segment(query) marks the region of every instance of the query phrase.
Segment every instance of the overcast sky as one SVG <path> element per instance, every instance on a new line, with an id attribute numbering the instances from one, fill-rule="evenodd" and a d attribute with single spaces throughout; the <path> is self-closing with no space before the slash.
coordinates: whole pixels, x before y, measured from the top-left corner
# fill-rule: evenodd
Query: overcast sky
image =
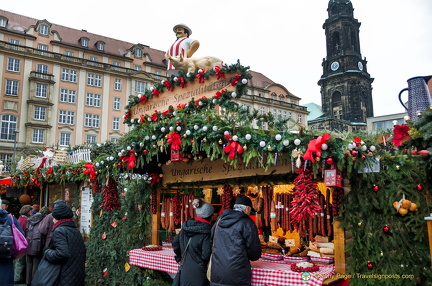
<path id="1" fill-rule="evenodd" d="M 0 0 L 1 9 L 38 19 L 47 19 L 49 22 L 77 29 L 85 29 L 89 32 L 133 43 L 140 43 L 165 52 L 175 39 L 172 27 L 176 24 L 185 22 L 192 30 L 191 38 L 199 40 L 201 45 L 194 56 L 216 56 L 228 64 L 235 63 L 239 59 L 241 64 L 265 75 L 274 81 L 285 86 L 290 92 L 302 99 L 300 104 L 314 102 L 321 105 L 320 87 L 316 85 L 322 74 L 321 60 L 326 56 L 325 33 L 322 26 L 328 16 L 327 12 L 328 0 L 250 0 L 246 1 L 236 0 L 201 1 L 197 0 L 174 1 L 170 0 L 156 1 L 141 0 L 117 1 L 77 0 L 73 1 L 43 0 L 16 0 L 12 1 Z M 354 7 L 354 17 L 360 21 L 360 41 L 362 57 L 366 57 L 368 71 L 375 80 L 372 84 L 375 116 L 397 113 L 405 111 L 398 101 L 399 91 L 407 86 L 407 79 L 416 76 L 432 75 L 432 0 L 351 0 Z"/>

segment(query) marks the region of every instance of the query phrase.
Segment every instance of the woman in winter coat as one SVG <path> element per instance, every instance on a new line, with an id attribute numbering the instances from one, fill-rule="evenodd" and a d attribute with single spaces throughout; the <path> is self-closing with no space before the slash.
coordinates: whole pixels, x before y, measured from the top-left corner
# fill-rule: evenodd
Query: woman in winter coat
<path id="1" fill-rule="evenodd" d="M 28 242 L 28 249 L 26 257 L 26 281 L 27 285 L 30 285 L 32 281 L 33 275 L 37 268 L 42 257 L 44 245 L 44 238 L 40 232 L 39 233 L 38 227 L 41 222 L 47 213 L 51 213 L 47 207 L 43 207 L 40 211 L 28 218 L 27 223 L 25 234 L 26 238 Z"/>
<path id="2" fill-rule="evenodd" d="M 209 282 L 206 277 L 207 265 L 210 259 L 212 245 L 210 236 L 211 228 L 210 220 L 214 212 L 214 207 L 210 204 L 205 202 L 201 199 L 195 199 L 192 203 L 196 211 L 196 217 L 187 221 L 182 225 L 182 229 L 174 239 L 172 243 L 173 248 L 176 255 L 175 258 L 177 262 L 181 261 L 187 245 L 189 244 L 186 251 L 180 276 L 174 279 L 180 279 L 180 285 L 184 286 L 188 285 L 203 286 L 209 285 Z"/>
<path id="3" fill-rule="evenodd" d="M 60 286 L 70 285 L 73 286 L 83 286 L 85 282 L 85 271 L 86 249 L 83 238 L 73 219 L 73 213 L 70 207 L 64 203 L 55 204 L 52 214 L 54 223 L 53 228 L 53 235 L 48 248 L 44 250 L 43 260 L 47 260 L 50 264 L 40 263 L 33 277 L 32 285 L 37 285 L 37 276 L 46 272 L 46 269 L 42 266 L 47 265 L 47 267 L 55 267 L 55 264 L 63 264 L 59 275 L 56 279 L 56 283 L 53 285 Z"/>
<path id="4" fill-rule="evenodd" d="M 9 257 L 11 258 L 0 258 L 0 285 L 5 286 L 13 286 L 14 284 L 14 274 L 13 257 Z M 7 211 L 2 208 L 1 199 L 0 200 L 0 224 L 4 224 L 5 223 L 10 226 L 12 225 L 12 218 L 14 221 L 14 223 L 18 230 L 23 234 L 24 234 L 17 220 L 14 216 L 10 216 Z"/>

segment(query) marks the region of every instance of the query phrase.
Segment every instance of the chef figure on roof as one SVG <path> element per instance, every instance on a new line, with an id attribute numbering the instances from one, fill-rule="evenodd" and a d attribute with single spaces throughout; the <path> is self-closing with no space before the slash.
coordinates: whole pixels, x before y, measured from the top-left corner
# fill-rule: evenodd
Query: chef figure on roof
<path id="1" fill-rule="evenodd" d="M 198 40 L 194 40 L 188 37 L 192 34 L 192 30 L 185 24 L 178 24 L 173 27 L 173 30 L 176 36 L 176 41 L 172 45 L 166 53 L 170 56 L 177 56 L 181 55 L 185 58 L 190 58 L 196 51 L 199 47 L 200 44 Z M 167 66 L 167 70 L 171 70 L 175 69 L 170 60 Z"/>

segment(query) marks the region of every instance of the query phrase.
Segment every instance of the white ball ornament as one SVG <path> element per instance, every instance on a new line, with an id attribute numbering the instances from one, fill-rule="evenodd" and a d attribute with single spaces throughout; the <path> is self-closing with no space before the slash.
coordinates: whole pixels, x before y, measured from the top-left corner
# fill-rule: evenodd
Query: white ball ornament
<path id="1" fill-rule="evenodd" d="M 232 138 L 233 141 L 238 141 L 238 136 L 236 135 L 235 134 Z"/>
<path id="2" fill-rule="evenodd" d="M 362 145 L 361 148 L 362 151 L 366 151 L 367 150 L 367 146 L 366 145 Z"/>
<path id="3" fill-rule="evenodd" d="M 194 127 L 194 130 L 198 130 L 199 128 L 199 126 L 198 125 L 194 125 L 193 129 Z"/>
<path id="4" fill-rule="evenodd" d="M 171 133 L 174 129 L 174 127 L 172 126 L 170 127 L 169 128 L 169 129 Z"/>
<path id="5" fill-rule="evenodd" d="M 217 100 L 215 99 L 214 99 L 212 101 L 215 105 Z"/>
<path id="6" fill-rule="evenodd" d="M 96 167 L 100 167 L 98 166 L 100 165 L 98 161 L 96 164 Z"/>
<path id="7" fill-rule="evenodd" d="M 203 128 L 202 128 L 205 133 L 208 129 L 208 127 L 207 126 L 203 126 Z"/>
<path id="8" fill-rule="evenodd" d="M 161 127 L 160 131 L 161 129 L 161 132 L 165 132 L 166 130 L 166 128 L 165 127 Z"/>
<path id="9" fill-rule="evenodd" d="M 178 77 L 174 77 L 174 81 L 178 81 Z"/>
<path id="10" fill-rule="evenodd" d="M 198 73 L 202 73 L 203 71 L 204 70 L 200 69 L 199 68 Z"/>
<path id="11" fill-rule="evenodd" d="M 224 135 L 229 135 L 229 131 L 224 131 Z"/>
<path id="12" fill-rule="evenodd" d="M 218 129 L 218 127 L 216 126 L 214 126 L 212 127 L 213 131 L 217 131 Z"/>
<path id="13" fill-rule="evenodd" d="M 246 134 L 245 137 L 246 140 L 251 140 L 251 136 L 252 137 L 250 134 Z"/>
<path id="14" fill-rule="evenodd" d="M 186 130 L 185 134 L 189 136 L 191 133 L 191 131 L 190 130 Z"/>
<path id="15" fill-rule="evenodd" d="M 120 151 L 118 154 L 118 157 L 121 157 L 122 155 L 122 153 Z"/>
<path id="16" fill-rule="evenodd" d="M 262 141 L 259 143 L 260 147 L 264 147 L 263 148 L 266 146 L 266 142 L 264 141 Z"/>
<path id="17" fill-rule="evenodd" d="M 176 116 L 176 111 L 173 111 L 173 116 Z"/>
<path id="18" fill-rule="evenodd" d="M 237 96 L 236 92 L 232 92 L 231 96 L 234 98 L 238 97 Z"/>
<path id="19" fill-rule="evenodd" d="M 376 147 L 373 145 L 372 146 L 371 145 L 369 149 L 371 149 L 369 150 L 373 152 L 376 151 Z"/>
<path id="20" fill-rule="evenodd" d="M 139 145 L 141 146 L 139 147 L 141 147 L 145 146 L 144 145 L 143 141 L 142 143 L 141 141 Z"/>
<path id="21" fill-rule="evenodd" d="M 242 80 L 242 84 L 246 85 L 248 81 L 247 79 L 243 78 Z"/>
<path id="22" fill-rule="evenodd" d="M 282 139 L 282 136 L 279 134 L 276 134 L 275 138 L 278 142 L 279 141 Z"/>
<path id="23" fill-rule="evenodd" d="M 177 126 L 176 129 L 177 131 L 181 131 L 182 130 L 181 126 Z"/>
<path id="24" fill-rule="evenodd" d="M 328 149 L 328 145 L 325 143 L 324 142 L 321 146 L 322 151 L 323 150 L 327 150 Z"/>
<path id="25" fill-rule="evenodd" d="M 151 138 L 153 139 L 151 140 L 156 140 L 157 137 L 154 135 L 153 134 Z"/>
<path id="26" fill-rule="evenodd" d="M 99 163 L 103 165 L 104 163 L 104 161 L 102 161 Z"/>
<path id="27" fill-rule="evenodd" d="M 301 144 L 301 140 L 297 138 L 297 139 L 294 140 L 294 144 L 297 146 Z"/>
<path id="28" fill-rule="evenodd" d="M 283 143 L 284 146 L 288 146 L 289 144 L 289 140 L 284 140 Z"/>
<path id="29" fill-rule="evenodd" d="M 113 158 L 115 157 L 111 156 L 108 158 L 112 161 L 115 159 Z"/>
<path id="30" fill-rule="evenodd" d="M 202 106 L 203 104 L 202 100 L 201 102 L 200 100 L 198 103 L 199 106 Z"/>
<path id="31" fill-rule="evenodd" d="M 131 148 L 130 146 L 126 146 L 128 147 L 126 148 L 128 151 L 132 149 Z"/>

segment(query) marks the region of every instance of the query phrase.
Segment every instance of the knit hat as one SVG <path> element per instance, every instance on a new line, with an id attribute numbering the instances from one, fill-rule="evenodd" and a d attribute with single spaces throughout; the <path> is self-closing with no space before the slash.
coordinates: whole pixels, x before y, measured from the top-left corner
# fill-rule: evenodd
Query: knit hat
<path id="1" fill-rule="evenodd" d="M 246 196 L 241 196 L 236 199 L 235 204 L 238 204 L 251 207 L 252 209 L 252 201 Z"/>
<path id="2" fill-rule="evenodd" d="M 30 205 L 25 205 L 20 209 L 19 214 L 21 215 L 25 215 L 32 210 L 32 206 Z"/>
<path id="3" fill-rule="evenodd" d="M 195 209 L 197 217 L 204 218 L 208 218 L 212 216 L 214 212 L 214 207 L 210 204 L 206 202 L 205 202 L 201 199 L 196 198 L 196 199 L 193 200 L 192 204 Z"/>
<path id="4" fill-rule="evenodd" d="M 58 220 L 65 219 L 69 219 L 73 217 L 73 213 L 70 207 L 64 203 L 56 203 L 54 207 L 54 209 L 52 213 L 53 218 L 54 218 Z"/>
<path id="5" fill-rule="evenodd" d="M 49 214 L 51 213 L 50 209 L 46 206 L 43 206 L 39 211 L 39 213 L 41 213 L 45 215 Z"/>
<path id="6" fill-rule="evenodd" d="M 10 202 L 8 200 L 4 199 L 5 200 L 2 200 L 1 204 L 10 205 Z"/>

